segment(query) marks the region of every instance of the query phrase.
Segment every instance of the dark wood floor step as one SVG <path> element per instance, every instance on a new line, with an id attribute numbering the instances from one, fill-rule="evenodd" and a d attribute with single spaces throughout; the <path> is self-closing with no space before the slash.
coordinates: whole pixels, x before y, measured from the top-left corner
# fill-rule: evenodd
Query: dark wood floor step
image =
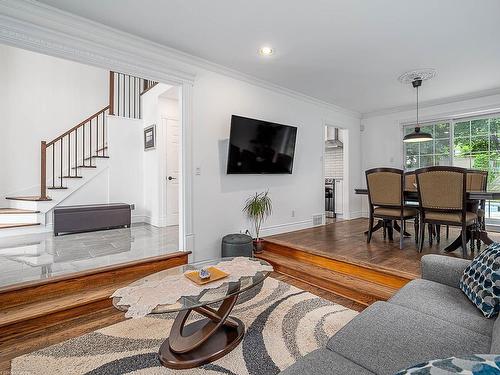
<path id="1" fill-rule="evenodd" d="M 6 207 L 4 208 L 0 208 L 0 214 L 33 214 L 41 212 L 39 211 L 28 210 L 15 208 Z"/>
<path id="2" fill-rule="evenodd" d="M 47 189 L 52 190 L 63 190 L 68 189 L 68 187 L 64 187 L 63 185 L 63 187 L 57 186 L 50 186 L 52 187 L 48 187 Z"/>
<path id="3" fill-rule="evenodd" d="M 256 256 L 271 263 L 274 267 L 276 272 L 281 273 L 327 291 L 332 292 L 346 298 L 366 306 L 380 300 L 386 300 L 392 296 L 397 290 L 397 288 L 393 288 L 368 281 L 358 277 L 341 273 L 328 269 L 298 261 L 279 255 L 264 251 Z"/>
<path id="4" fill-rule="evenodd" d="M 29 320 L 38 318 L 50 314 L 56 314 L 62 311 L 75 308 L 104 299 L 109 299 L 109 296 L 117 289 L 108 287 L 109 288 L 101 288 L 94 290 L 80 292 L 78 295 L 69 295 L 41 300 L 30 304 L 22 305 L 0 310 L 0 330 L 3 334 L 8 333 L 2 329 L 5 327 Z"/>
<path id="5" fill-rule="evenodd" d="M 20 196 L 18 197 L 6 197 L 5 199 L 11 200 L 30 201 L 51 201 L 51 199 L 50 197 L 44 198 L 39 197 L 41 196 Z"/>
<path id="6" fill-rule="evenodd" d="M 40 225 L 40 223 L 11 223 L 7 224 L 0 224 L 0 229 L 7 229 L 23 227 L 36 226 Z"/>
<path id="7" fill-rule="evenodd" d="M 10 340 L 66 322 L 79 316 L 111 307 L 112 301 L 110 297 L 115 290 L 147 275 L 187 263 L 190 252 L 177 252 L 173 253 L 75 273 L 0 288 L 0 342 Z"/>
<path id="8" fill-rule="evenodd" d="M 83 176 L 71 176 L 67 175 L 67 176 L 58 177 L 61 179 L 76 179 L 83 178 Z"/>
<path id="9" fill-rule="evenodd" d="M 86 165 L 79 165 L 81 166 L 73 167 L 72 168 L 72 169 L 85 168 L 97 168 L 96 166 Z"/>
<path id="10" fill-rule="evenodd" d="M 126 282 L 130 282 L 151 273 L 174 266 L 186 263 L 189 252 L 173 252 L 173 253 L 136 260 L 63 275 L 57 276 L 1 287 L 0 288 L 0 311 L 15 306 L 34 303 L 48 299 L 70 295 L 94 288 L 97 285 L 102 288 L 106 288 L 111 285 L 116 286 L 117 283 Z"/>
<path id="11" fill-rule="evenodd" d="M 302 263 L 314 265 L 348 275 L 353 275 L 361 279 L 383 285 L 393 288 L 398 289 L 402 287 L 407 283 L 417 277 L 402 271 L 391 270 L 375 265 L 368 265 L 360 262 L 337 259 L 323 255 L 314 253 L 310 251 L 291 247 L 277 242 L 273 242 L 266 239 L 264 242 L 264 249 L 267 253 L 271 253 L 285 257 Z"/>

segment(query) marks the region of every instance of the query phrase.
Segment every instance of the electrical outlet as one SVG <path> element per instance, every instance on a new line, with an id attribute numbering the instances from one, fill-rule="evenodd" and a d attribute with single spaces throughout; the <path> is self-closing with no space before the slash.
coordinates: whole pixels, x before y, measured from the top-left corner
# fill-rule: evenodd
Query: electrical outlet
<path id="1" fill-rule="evenodd" d="M 130 206 L 131 210 L 135 210 L 135 204 L 131 204 Z"/>

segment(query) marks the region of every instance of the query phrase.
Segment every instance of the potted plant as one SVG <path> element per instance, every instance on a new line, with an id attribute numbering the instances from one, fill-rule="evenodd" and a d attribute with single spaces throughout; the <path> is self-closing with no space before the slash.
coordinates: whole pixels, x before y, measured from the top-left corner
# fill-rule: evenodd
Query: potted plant
<path id="1" fill-rule="evenodd" d="M 256 253 L 262 253 L 262 240 L 260 237 L 260 232 L 261 226 L 265 219 L 271 215 L 272 209 L 272 203 L 271 199 L 268 194 L 268 190 L 267 192 L 256 193 L 248 198 L 245 203 L 243 210 L 246 214 L 248 218 L 252 221 L 255 229 L 255 238 L 253 239 L 254 251 Z"/>

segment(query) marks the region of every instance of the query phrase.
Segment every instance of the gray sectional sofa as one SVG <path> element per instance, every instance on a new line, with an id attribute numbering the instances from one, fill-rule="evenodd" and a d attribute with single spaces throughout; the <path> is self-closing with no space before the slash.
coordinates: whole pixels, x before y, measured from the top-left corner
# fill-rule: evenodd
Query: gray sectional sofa
<path id="1" fill-rule="evenodd" d="M 470 261 L 437 255 L 424 255 L 422 259 L 422 278 L 410 282 L 386 302 L 377 302 L 367 308 L 332 337 L 325 348 L 319 349 L 305 356 L 280 374 L 286 375 L 327 374 L 332 375 L 357 374 L 393 374 L 408 367 L 432 359 L 468 354 L 500 353 L 500 321 L 485 318 L 458 287 L 460 278 Z"/>

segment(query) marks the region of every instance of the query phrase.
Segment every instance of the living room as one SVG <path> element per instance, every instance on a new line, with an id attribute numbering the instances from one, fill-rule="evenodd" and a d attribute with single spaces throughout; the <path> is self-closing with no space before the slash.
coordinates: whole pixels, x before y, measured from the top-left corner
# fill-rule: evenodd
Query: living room
<path id="1" fill-rule="evenodd" d="M 111 1 L 7 0 L 0 4 L 1 71 L 13 78 L 5 51 L 12 49 L 95 72 L 97 96 L 84 95 L 84 73 L 59 77 L 67 92 L 79 114 L 57 126 L 45 118 L 35 125 L 20 115 L 18 129 L 6 114 L 21 102 L 23 84 L 5 86 L 0 103 L 3 122 L 0 150 L 2 176 L 0 193 L 6 212 L 15 209 L 20 218 L 36 217 L 36 228 L 0 228 L 0 247 L 8 261 L 23 265 L 17 277 L 43 246 L 44 256 L 25 279 L 10 278 L 0 289 L 1 369 L 7 373 L 186 373 L 219 372 L 240 374 L 305 373 L 395 373 L 419 364 L 441 359 L 472 372 L 472 353 L 483 366 L 495 366 L 497 297 L 478 305 L 466 290 L 464 270 L 473 262 L 496 261 L 496 175 L 498 170 L 495 143 L 500 101 L 495 16 L 500 9 L 495 0 L 482 3 L 443 1 L 420 4 L 417 23 L 411 1 L 384 1 L 382 5 L 364 1 L 247 3 L 243 2 L 130 2 L 119 5 Z M 325 221 L 325 125 L 342 129 L 343 155 L 343 210 L 341 219 Z M 464 189 L 450 189 L 464 202 L 450 209 L 458 218 L 433 219 L 422 200 L 426 168 L 448 167 L 434 187 L 464 182 Z M 246 143 L 261 153 L 247 169 L 248 154 L 230 152 L 239 142 L 236 132 L 242 126 L 268 130 Z M 378 203 L 369 170 L 398 185 L 399 203 Z M 489 172 L 480 188 L 467 187 L 473 169 Z M 46 84 L 31 96 L 50 114 Z M 150 96 L 167 108 L 147 117 Z M 22 151 L 23 138 L 37 140 L 29 153 Z M 447 297 L 443 307 L 457 313 L 437 312 L 437 300 Z M 475 130 L 487 143 L 474 150 Z M 75 138 L 74 125 L 85 126 Z M 75 268 L 56 269 L 71 262 Z M 426 300 L 428 309 L 414 304 Z M 37 86 L 36 78 L 24 83 Z"/>

